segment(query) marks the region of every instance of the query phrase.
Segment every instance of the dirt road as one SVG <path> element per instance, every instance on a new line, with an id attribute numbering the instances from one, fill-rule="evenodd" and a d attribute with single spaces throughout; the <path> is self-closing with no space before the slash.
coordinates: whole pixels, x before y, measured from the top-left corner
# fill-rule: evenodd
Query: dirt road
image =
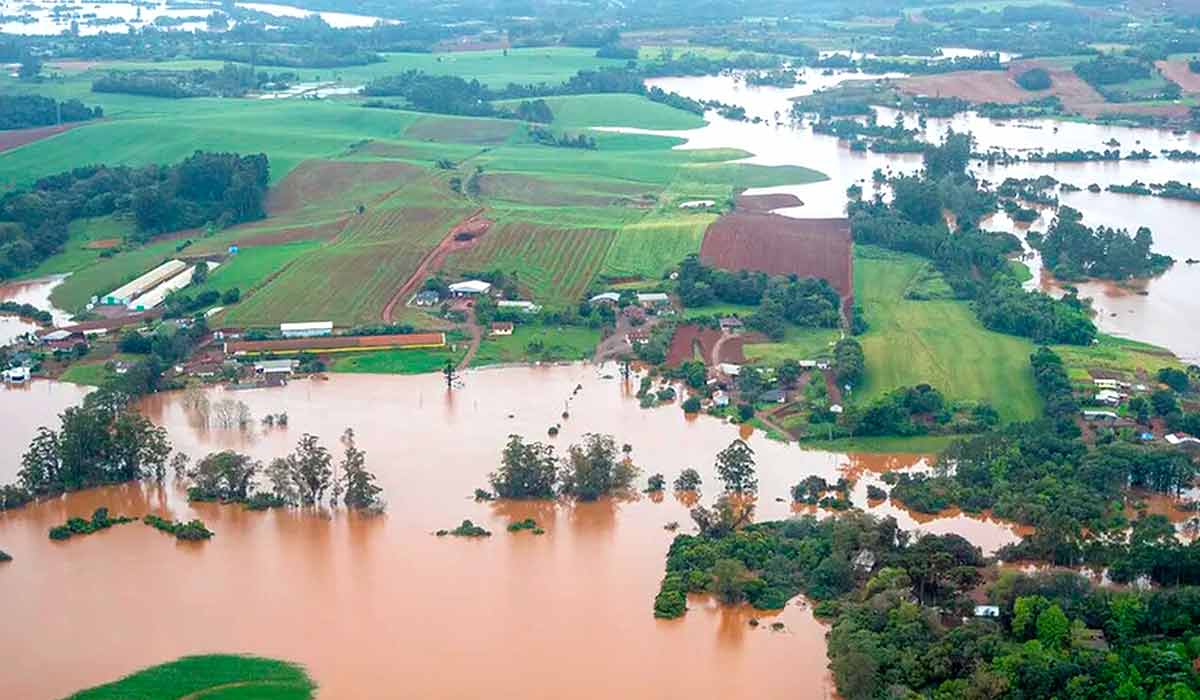
<path id="1" fill-rule="evenodd" d="M 444 262 L 447 255 L 452 251 L 469 246 L 477 236 L 484 234 L 492 222 L 483 216 L 484 208 L 479 208 L 454 226 L 437 246 L 424 256 L 413 273 L 391 298 L 385 306 L 381 315 L 384 322 L 389 323 L 393 321 L 396 307 L 403 304 L 408 297 L 416 293 L 418 287 L 429 274 L 437 270 Z M 476 234 L 471 240 L 463 241 L 458 239 L 459 235 L 467 232 Z"/>

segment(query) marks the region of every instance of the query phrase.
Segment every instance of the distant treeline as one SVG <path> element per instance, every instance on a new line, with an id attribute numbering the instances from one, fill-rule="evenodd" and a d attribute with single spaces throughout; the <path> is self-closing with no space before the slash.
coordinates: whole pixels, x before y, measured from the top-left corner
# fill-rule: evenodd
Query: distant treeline
<path id="1" fill-rule="evenodd" d="M 468 80 L 455 76 L 432 75 L 416 69 L 375 79 L 366 84 L 362 92 L 368 97 L 402 97 L 407 107 L 415 110 L 469 116 L 521 118 L 545 123 L 552 114 L 544 102 L 522 103 L 516 111 L 492 103 L 497 100 L 537 98 L 562 95 L 620 93 L 643 95 L 650 100 L 702 115 L 706 107 L 700 102 L 656 88 L 647 89 L 640 74 L 632 69 L 607 68 L 598 70 L 582 70 L 563 83 L 554 86 L 546 83 L 524 85 L 512 83 L 501 89 L 493 89 L 474 79 Z"/>
<path id="2" fill-rule="evenodd" d="M 0 95 L 0 130 L 17 129 L 54 125 L 61 123 L 85 121 L 102 117 L 104 113 L 100 107 L 89 108 L 76 99 L 59 102 L 53 99 L 37 95 Z"/>
<path id="3" fill-rule="evenodd" d="M 91 88 L 96 92 L 120 93 L 172 98 L 207 97 L 240 97 L 252 90 L 268 86 L 277 89 L 284 89 L 299 78 L 295 73 L 287 72 L 271 74 L 265 71 L 255 72 L 251 66 L 226 63 L 220 71 L 197 69 L 186 71 L 154 70 L 114 71 L 95 80 Z"/>
<path id="4" fill-rule="evenodd" d="M 262 154 L 245 156 L 229 153 L 197 153 L 175 165 L 131 167 L 86 166 L 38 180 L 29 189 L 8 193 L 0 199 L 0 279 L 11 277 L 59 251 L 68 238 L 69 223 L 76 219 L 122 213 L 132 214 L 137 225 L 137 238 L 210 224 L 221 227 L 264 217 L 263 202 L 268 182 L 268 159 Z"/>

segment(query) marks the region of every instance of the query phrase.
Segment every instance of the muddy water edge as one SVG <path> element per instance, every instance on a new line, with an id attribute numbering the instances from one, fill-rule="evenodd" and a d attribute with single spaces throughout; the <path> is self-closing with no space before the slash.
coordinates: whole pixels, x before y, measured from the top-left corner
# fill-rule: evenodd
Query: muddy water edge
<path id="1" fill-rule="evenodd" d="M 683 620 L 655 621 L 651 610 L 673 533 L 663 528 L 670 521 L 689 529 L 688 501 L 670 494 L 586 503 L 475 502 L 470 494 L 485 482 L 509 433 L 544 440 L 550 425 L 562 422 L 559 449 L 592 430 L 631 444 L 643 475 L 661 471 L 670 479 L 687 466 L 702 472 L 705 503 L 716 493 L 712 456 L 738 435 L 737 428 L 706 417 L 687 418 L 675 405 L 643 411 L 628 387 L 593 365 L 468 372 L 464 388 L 449 395 L 437 375 L 409 377 L 343 376 L 227 395 L 247 403 L 256 417 L 287 411 L 288 428 L 210 429 L 176 392 L 148 397 L 141 410 L 167 429 L 176 447 L 194 457 L 231 448 L 264 460 L 284 454 L 308 431 L 336 452 L 341 431 L 352 427 L 390 502 L 386 516 L 374 518 L 281 511 L 259 513 L 213 504 L 188 505 L 180 484 L 134 485 L 90 490 L 0 515 L 0 546 L 15 557 L 0 570 L 0 618 L 16 633 L 0 636 L 0 698 L 53 698 L 183 654 L 220 651 L 257 653 L 307 664 L 326 698 L 417 697 L 474 698 L 489 694 L 530 697 L 825 697 L 833 691 L 825 666 L 824 629 L 800 598 L 775 616 L 695 598 Z M 883 471 L 924 464 L 917 455 L 863 456 L 807 451 L 752 435 L 760 474 L 759 520 L 793 515 L 787 489 L 808 474 L 857 477 L 856 504 Z M 68 384 L 41 381 L 0 393 L 11 446 L 0 457 L 0 483 L 12 480 L 30 435 L 87 391 Z M 101 506 L 120 514 L 203 519 L 217 535 L 209 542 L 185 545 L 137 522 L 62 543 L 48 541 L 47 528 Z M 966 534 L 989 551 L 1017 538 L 1010 525 L 960 515 L 923 525 L 885 502 L 869 510 L 897 516 L 902 526 Z M 478 541 L 434 537 L 434 530 L 453 527 L 467 517 L 495 533 Z M 507 533 L 506 524 L 530 516 L 547 534 Z M 748 625 L 751 616 L 786 624 L 783 633 Z"/>

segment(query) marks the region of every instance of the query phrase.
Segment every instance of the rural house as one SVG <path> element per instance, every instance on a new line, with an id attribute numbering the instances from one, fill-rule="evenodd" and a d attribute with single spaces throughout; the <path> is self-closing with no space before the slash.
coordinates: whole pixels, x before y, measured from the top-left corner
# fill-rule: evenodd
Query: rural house
<path id="1" fill-rule="evenodd" d="M 514 331 L 514 324 L 510 322 L 493 322 L 490 327 L 489 335 L 496 336 L 511 336 Z"/>

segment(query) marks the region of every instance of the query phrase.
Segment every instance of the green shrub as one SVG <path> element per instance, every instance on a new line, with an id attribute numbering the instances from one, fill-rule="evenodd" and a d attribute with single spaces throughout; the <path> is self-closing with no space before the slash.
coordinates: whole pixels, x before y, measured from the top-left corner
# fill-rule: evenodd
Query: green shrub
<path id="1" fill-rule="evenodd" d="M 530 518 L 527 518 L 519 522 L 511 523 L 506 527 L 509 532 L 519 532 L 523 530 L 535 530 L 539 529 L 534 519 Z"/>

